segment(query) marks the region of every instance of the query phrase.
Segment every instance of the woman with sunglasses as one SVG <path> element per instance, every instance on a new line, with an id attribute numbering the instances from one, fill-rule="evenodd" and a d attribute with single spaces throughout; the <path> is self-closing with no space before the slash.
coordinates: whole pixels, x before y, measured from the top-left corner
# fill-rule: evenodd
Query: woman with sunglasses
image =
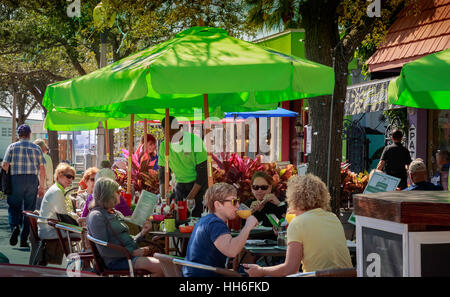
<path id="1" fill-rule="evenodd" d="M 79 184 L 79 191 L 77 192 L 76 201 L 76 208 L 79 209 L 83 209 L 87 199 L 88 199 L 88 196 L 92 195 L 94 187 L 96 174 L 100 170 L 96 167 L 91 167 L 87 169 L 86 169 L 81 180 Z"/>
<path id="2" fill-rule="evenodd" d="M 286 205 L 283 199 L 276 197 L 272 192 L 272 187 L 273 181 L 272 177 L 263 171 L 258 171 L 253 174 L 251 181 L 251 187 L 252 193 L 255 199 L 247 202 L 251 209 L 253 214 L 263 226 L 272 227 L 272 225 L 267 217 L 267 214 L 272 214 L 276 215 L 280 219 L 286 212 Z"/>
<path id="3" fill-rule="evenodd" d="M 346 244 L 346 240 L 342 224 L 339 219 L 334 213 L 330 212 L 330 195 L 324 182 L 318 177 L 312 174 L 308 174 L 304 176 L 293 176 L 288 182 L 286 194 L 289 207 L 289 212 L 296 215 L 288 226 L 287 233 L 287 248 L 286 257 L 284 263 L 274 266 L 264 267 L 254 264 L 243 264 L 245 271 L 252 277 L 272 276 L 279 277 L 297 273 L 302 263 L 302 272 L 310 272 L 319 270 L 341 268 L 349 268 L 353 267 L 351 260 L 349 251 Z"/>
<path id="4" fill-rule="evenodd" d="M 209 214 L 203 217 L 196 223 L 188 244 L 185 260 L 216 267 L 225 268 L 226 257 L 235 258 L 243 249 L 250 232 L 258 223 L 254 216 L 249 216 L 246 220 L 245 224 L 238 236 L 232 237 L 226 222 L 236 218 L 239 205 L 239 200 L 237 197 L 237 191 L 232 185 L 225 183 L 216 183 L 206 191 L 205 196 L 206 204 L 209 210 Z M 214 277 L 219 275 L 214 272 L 206 270 L 189 267 L 183 267 L 182 274 L 186 277 Z"/>
<path id="5" fill-rule="evenodd" d="M 65 190 L 70 187 L 75 177 L 75 169 L 68 164 L 63 162 L 61 162 L 57 167 L 54 174 L 55 183 L 51 186 L 45 194 L 42 201 L 40 211 L 40 216 L 57 220 L 58 220 L 56 213 L 69 215 L 78 220 L 78 217 L 74 212 L 71 199 L 64 196 Z M 46 223 L 42 222 L 38 224 L 38 234 L 41 239 L 54 239 L 58 238 L 55 229 Z M 64 231 L 62 235 L 65 235 Z"/>

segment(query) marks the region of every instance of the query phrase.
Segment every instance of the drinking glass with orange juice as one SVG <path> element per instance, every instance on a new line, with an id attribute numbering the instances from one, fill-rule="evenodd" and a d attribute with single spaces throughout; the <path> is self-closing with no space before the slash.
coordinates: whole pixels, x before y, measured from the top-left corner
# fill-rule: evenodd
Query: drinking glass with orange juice
<path id="1" fill-rule="evenodd" d="M 249 208 L 244 204 L 240 204 L 238 210 L 237 209 L 236 213 L 239 217 L 243 219 L 247 219 L 252 213 L 250 208 Z"/>
<path id="2" fill-rule="evenodd" d="M 286 216 L 286 220 L 289 224 L 296 216 L 296 214 L 294 213 L 287 213 Z"/>

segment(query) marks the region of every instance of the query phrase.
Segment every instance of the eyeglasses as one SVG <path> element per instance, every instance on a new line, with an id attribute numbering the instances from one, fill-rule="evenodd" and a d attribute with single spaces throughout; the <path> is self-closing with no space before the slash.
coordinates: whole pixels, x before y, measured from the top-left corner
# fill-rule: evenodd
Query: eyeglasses
<path id="1" fill-rule="evenodd" d="M 89 178 L 88 180 L 93 181 L 91 182 L 95 182 L 95 178 Z"/>
<path id="2" fill-rule="evenodd" d="M 263 190 L 267 190 L 269 187 L 269 185 L 252 185 L 252 189 L 255 190 L 259 190 L 259 189 Z"/>
<path id="3" fill-rule="evenodd" d="M 240 199 L 239 198 L 235 198 L 230 200 L 225 200 L 221 201 L 224 203 L 227 202 L 231 202 L 233 206 L 237 206 L 240 202 Z"/>
<path id="4" fill-rule="evenodd" d="M 73 180 L 75 177 L 75 176 L 68 174 L 63 174 L 66 178 L 71 179 Z"/>

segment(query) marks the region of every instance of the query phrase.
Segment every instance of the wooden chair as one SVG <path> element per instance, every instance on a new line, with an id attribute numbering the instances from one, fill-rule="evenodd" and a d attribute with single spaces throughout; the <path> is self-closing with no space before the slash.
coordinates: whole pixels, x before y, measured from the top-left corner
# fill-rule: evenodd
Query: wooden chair
<path id="1" fill-rule="evenodd" d="M 74 252 L 74 248 L 76 244 L 78 244 L 81 239 L 81 235 L 83 231 L 81 227 L 68 224 L 56 221 L 48 221 L 47 224 L 51 226 L 55 229 L 62 249 L 66 258 L 70 254 Z M 66 237 L 62 236 L 62 231 L 66 231 Z M 71 235 L 73 234 L 78 234 L 78 237 Z M 67 239 L 68 244 L 65 243 Z"/>
<path id="2" fill-rule="evenodd" d="M 177 265 L 184 266 L 192 267 L 194 268 L 206 270 L 211 271 L 224 276 L 231 277 L 241 277 L 244 276 L 234 270 L 230 270 L 225 268 L 215 267 L 207 265 L 189 261 L 180 259 L 178 258 L 173 258 L 172 262 Z"/>
<path id="3" fill-rule="evenodd" d="M 42 260 L 42 255 L 44 251 L 46 245 L 51 242 L 58 242 L 60 239 L 40 239 L 38 233 L 38 225 L 37 220 L 40 219 L 46 222 L 57 222 L 54 220 L 49 218 L 41 217 L 37 211 L 36 212 L 26 211 L 22 211 L 23 215 L 27 217 L 30 227 L 30 234 L 31 252 L 29 262 L 30 265 L 47 265 Z"/>
<path id="4" fill-rule="evenodd" d="M 163 271 L 165 277 L 182 277 L 181 269 L 181 265 L 177 265 L 172 261 L 176 258 L 173 256 L 168 255 L 159 253 L 156 253 L 152 256 L 154 257 L 160 261 L 160 264 Z"/>
<path id="5" fill-rule="evenodd" d="M 336 268 L 338 269 L 333 269 L 321 270 L 310 272 L 305 272 L 289 275 L 286 277 L 356 277 L 357 273 L 356 268 Z"/>
<path id="6" fill-rule="evenodd" d="M 101 276 L 132 276 L 130 277 L 139 276 L 143 276 L 150 275 L 150 271 L 138 269 L 134 270 L 132 262 L 132 257 L 128 250 L 125 247 L 97 239 L 87 234 L 87 238 L 90 243 L 94 260 L 96 272 L 98 274 Z M 129 270 L 112 270 L 108 269 L 98 250 L 96 245 L 100 245 L 109 248 L 117 250 L 123 253 L 125 258 L 127 258 L 129 266 Z"/>
<path id="7" fill-rule="evenodd" d="M 68 260 L 70 259 L 77 258 L 82 261 L 82 267 L 85 269 L 89 267 L 94 258 L 92 251 L 87 251 L 81 252 L 80 241 L 82 237 L 87 231 L 86 229 L 80 226 L 71 225 L 66 223 L 51 221 L 47 223 L 56 230 L 58 237 L 59 242 L 64 254 Z M 78 251 L 74 251 L 73 248 L 78 245 Z M 63 237 L 62 232 L 66 232 L 66 238 Z M 80 237 L 73 237 L 72 234 L 76 234 Z"/>

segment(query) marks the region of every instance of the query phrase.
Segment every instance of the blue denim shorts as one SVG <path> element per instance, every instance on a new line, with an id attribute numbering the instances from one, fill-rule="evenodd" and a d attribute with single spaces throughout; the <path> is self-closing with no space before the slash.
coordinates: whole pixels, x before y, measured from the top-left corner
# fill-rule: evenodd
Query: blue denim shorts
<path id="1" fill-rule="evenodd" d="M 117 259 L 112 261 L 108 264 L 106 265 L 108 269 L 113 270 L 129 270 L 128 258 L 119 258 Z M 134 268 L 134 266 L 138 257 L 134 256 L 132 258 L 132 264 Z"/>

